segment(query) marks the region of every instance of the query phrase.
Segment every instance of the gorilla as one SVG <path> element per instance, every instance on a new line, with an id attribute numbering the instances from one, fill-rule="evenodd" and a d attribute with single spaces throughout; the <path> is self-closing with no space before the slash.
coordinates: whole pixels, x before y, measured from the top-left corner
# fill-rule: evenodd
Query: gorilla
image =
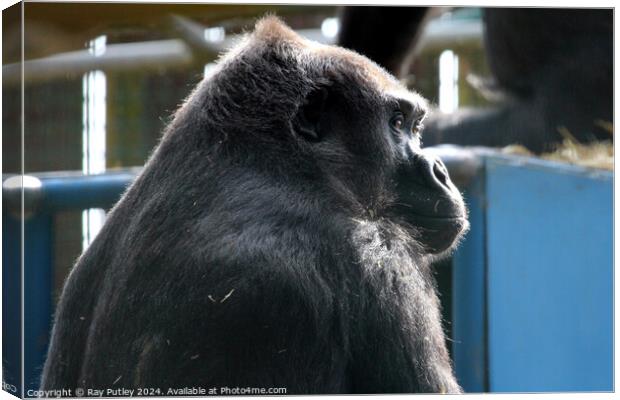
<path id="1" fill-rule="evenodd" d="M 138 390 L 149 388 L 148 394 L 169 395 L 188 387 L 217 388 L 217 394 L 226 394 L 225 388 L 286 388 L 286 394 L 460 392 L 444 342 L 438 299 L 430 262 L 449 253 L 469 226 L 464 202 L 441 161 L 421 150 L 419 144 L 426 103 L 419 95 L 408 91 L 380 67 L 352 51 L 307 41 L 272 16 L 260 19 L 253 32 L 219 60 L 216 72 L 203 80 L 179 109 L 145 167 L 108 216 L 105 225 L 70 273 L 58 304 L 49 351 L 42 377 L 41 389 L 103 390 L 106 396 L 117 394 L 113 389 Z"/>
<path id="2" fill-rule="evenodd" d="M 579 142 L 613 139 L 610 128 L 613 117 L 613 9 L 507 8 L 484 8 L 483 13 L 485 51 L 492 77 L 481 89 L 500 101 L 495 106 L 481 110 L 462 110 L 446 115 L 437 114 L 426 122 L 425 145 L 444 143 L 501 147 L 518 142 L 534 152 L 549 151 L 564 140 L 567 131 Z M 369 57 L 394 73 L 407 70 L 411 52 L 428 17 L 437 10 L 423 7 L 345 7 L 342 12 L 342 26 L 338 41 L 340 45 L 357 51 Z"/>

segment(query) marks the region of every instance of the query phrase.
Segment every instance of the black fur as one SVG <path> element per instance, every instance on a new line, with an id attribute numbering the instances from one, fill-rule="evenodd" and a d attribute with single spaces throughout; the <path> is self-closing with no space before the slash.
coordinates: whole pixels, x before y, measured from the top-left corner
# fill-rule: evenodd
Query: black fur
<path id="1" fill-rule="evenodd" d="M 202 82 L 178 112 L 143 171 L 109 215 L 106 224 L 70 274 L 58 307 L 51 345 L 42 380 L 42 389 L 80 388 L 161 388 L 162 394 L 185 387 L 285 387 L 289 393 L 459 392 L 445 347 L 435 286 L 428 262 L 438 254 L 449 250 L 467 225 L 461 197 L 442 171 L 442 164 L 421 154 L 414 136 L 407 138 L 388 128 L 394 100 L 384 89 L 401 90 L 391 77 L 359 55 L 329 47 L 316 47 L 302 40 L 272 17 L 259 22 L 256 32 L 220 61 L 220 69 Z M 440 217 L 443 235 L 424 232 L 425 222 L 415 223 L 417 202 L 425 210 L 422 217 Z M 409 92 L 413 113 L 423 113 L 424 100 Z M 403 185 L 396 180 L 405 170 L 413 181 Z"/>
<path id="2" fill-rule="evenodd" d="M 428 7 L 358 6 L 351 6 L 346 8 L 340 13 L 341 27 L 338 37 L 338 44 L 346 48 L 353 49 L 375 61 L 392 73 L 398 75 L 405 60 L 417 40 L 428 13 Z"/>
<path id="3" fill-rule="evenodd" d="M 484 8 L 483 13 L 485 50 L 494 83 L 486 89 L 496 92 L 494 97 L 503 98 L 497 105 L 481 110 L 459 110 L 455 113 L 444 115 L 437 113 L 427 121 L 424 145 L 443 143 L 467 145 L 504 146 L 519 143 L 536 152 L 552 150 L 567 137 L 563 132 L 568 132 L 581 143 L 599 140 L 613 140 L 609 125 L 613 120 L 613 9 L 511 8 Z M 346 7 L 341 15 L 343 23 L 339 44 L 365 54 L 394 73 L 407 70 L 408 65 L 402 65 L 425 22 L 424 16 L 429 9 L 422 7 Z M 352 39 L 361 29 L 369 40 L 362 42 Z"/>

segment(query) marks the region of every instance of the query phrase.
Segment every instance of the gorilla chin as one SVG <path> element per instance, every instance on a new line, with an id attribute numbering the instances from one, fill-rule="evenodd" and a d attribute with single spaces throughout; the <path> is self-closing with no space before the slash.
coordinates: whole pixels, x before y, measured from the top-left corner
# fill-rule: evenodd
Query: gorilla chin
<path id="1" fill-rule="evenodd" d="M 446 254 L 455 248 L 460 239 L 469 230 L 469 223 L 465 216 L 455 217 L 433 217 L 414 215 L 409 216 L 412 225 L 416 226 L 419 233 L 420 241 L 425 247 L 429 253 L 435 255 Z"/>

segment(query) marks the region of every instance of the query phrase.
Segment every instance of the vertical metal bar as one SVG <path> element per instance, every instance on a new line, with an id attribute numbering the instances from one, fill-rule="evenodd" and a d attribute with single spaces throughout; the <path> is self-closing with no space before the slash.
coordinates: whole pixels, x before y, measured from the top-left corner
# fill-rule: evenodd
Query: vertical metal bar
<path id="1" fill-rule="evenodd" d="M 20 349 L 22 357 L 21 382 L 20 390 L 23 397 L 25 393 L 25 384 L 24 365 L 23 361 L 25 348 L 24 335 L 25 330 L 24 323 L 25 314 L 24 305 L 25 292 L 24 285 L 24 251 L 25 247 L 24 200 L 24 189 L 22 184 L 21 190 L 21 210 L 20 249 L 21 254 L 20 273 L 20 307 L 20 318 L 22 334 L 20 337 Z M 25 2 L 21 2 L 21 39 L 20 37 L 21 53 L 20 65 L 21 73 L 21 79 L 20 83 L 21 89 L 20 105 L 21 117 L 20 125 L 21 143 L 21 167 L 22 183 L 25 172 L 25 95 L 25 57 Z"/>
<path id="2" fill-rule="evenodd" d="M 468 205 L 471 228 L 466 238 L 454 256 L 453 269 L 453 354 L 457 378 L 466 392 L 483 392 L 488 391 L 488 382 L 486 324 L 486 199 L 485 187 L 486 175 L 484 168 L 468 186 L 465 196 Z"/>
<path id="3" fill-rule="evenodd" d="M 25 345 L 24 360 L 24 387 L 25 393 L 30 389 L 38 389 L 43 365 L 48 344 L 51 325 L 52 305 L 51 292 L 52 294 L 53 242 L 53 219 L 50 213 L 39 213 L 25 221 L 24 266 L 24 288 L 25 292 L 24 301 L 24 341 Z"/>

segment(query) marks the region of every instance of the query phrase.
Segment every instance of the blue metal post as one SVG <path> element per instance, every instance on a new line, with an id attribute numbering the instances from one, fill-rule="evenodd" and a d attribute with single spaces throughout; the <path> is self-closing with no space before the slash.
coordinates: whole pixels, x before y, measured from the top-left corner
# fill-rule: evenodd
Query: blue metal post
<path id="1" fill-rule="evenodd" d="M 3 261 L 2 274 L 2 351 L 3 355 L 2 364 L 4 389 L 17 396 L 24 396 L 21 392 L 22 385 L 21 376 L 22 365 L 21 348 L 21 230 L 21 221 L 8 212 L 5 203 L 3 207 L 2 240 L 2 257 Z"/>
<path id="2" fill-rule="evenodd" d="M 51 324 L 52 307 L 53 257 L 53 244 L 52 239 L 53 219 L 51 215 L 46 213 L 40 213 L 26 220 L 25 224 L 24 257 L 24 329 L 25 333 L 24 340 L 25 344 L 24 353 L 24 376 L 25 390 L 32 389 L 38 389 L 43 365 L 48 344 Z"/>
<path id="3" fill-rule="evenodd" d="M 471 228 L 465 239 L 453 257 L 453 335 L 454 339 L 453 348 L 453 355 L 457 379 L 466 392 L 484 392 L 488 390 L 487 352 L 486 344 L 486 224 L 485 175 L 483 167 L 467 188 L 465 197 L 469 212 Z"/>

